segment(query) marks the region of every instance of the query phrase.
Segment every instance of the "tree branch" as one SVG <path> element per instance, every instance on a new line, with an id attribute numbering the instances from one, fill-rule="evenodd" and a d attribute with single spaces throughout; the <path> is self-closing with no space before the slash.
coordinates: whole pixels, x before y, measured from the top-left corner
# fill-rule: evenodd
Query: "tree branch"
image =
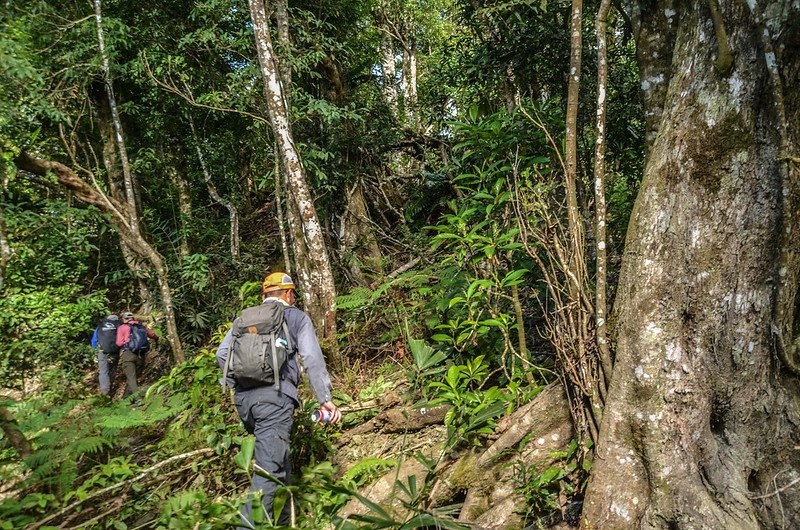
<path id="1" fill-rule="evenodd" d="M 48 517 L 30 526 L 28 530 L 34 530 L 61 516 L 87 501 L 93 499 L 131 483 L 136 482 L 146 477 L 150 473 L 159 469 L 175 461 L 184 459 L 201 454 L 213 453 L 215 449 L 209 448 L 203 448 L 201 449 L 173 456 L 154 465 L 142 471 L 139 475 L 99 490 L 89 495 L 85 498 L 74 502 Z"/>
<path id="2" fill-rule="evenodd" d="M 239 114 L 269 125 L 269 121 L 265 118 L 249 112 L 227 107 L 221 107 L 198 102 L 184 81 L 184 90 L 178 88 L 170 78 L 169 81 L 163 81 L 155 77 L 144 54 L 141 54 L 142 64 L 146 73 L 154 83 L 158 87 L 181 98 L 194 107 L 202 108 L 215 111 Z"/>

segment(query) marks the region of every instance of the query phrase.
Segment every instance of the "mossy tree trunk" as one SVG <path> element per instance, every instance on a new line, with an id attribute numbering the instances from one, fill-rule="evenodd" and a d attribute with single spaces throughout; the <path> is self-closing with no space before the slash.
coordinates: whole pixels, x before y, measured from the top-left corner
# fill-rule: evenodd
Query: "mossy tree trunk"
<path id="1" fill-rule="evenodd" d="M 786 156 L 796 152 L 800 123 L 800 97 L 796 88 L 800 63 L 800 5 L 785 1 L 718 3 L 712 0 L 680 4 L 664 0 L 628 6 L 636 34 L 648 131 L 648 151 L 644 179 L 631 219 L 612 324 L 616 348 L 615 365 L 583 516 L 586 528 L 791 528 L 800 526 L 800 473 L 798 387 L 791 343 L 798 269 L 797 240 L 791 226 L 799 195 Z"/>

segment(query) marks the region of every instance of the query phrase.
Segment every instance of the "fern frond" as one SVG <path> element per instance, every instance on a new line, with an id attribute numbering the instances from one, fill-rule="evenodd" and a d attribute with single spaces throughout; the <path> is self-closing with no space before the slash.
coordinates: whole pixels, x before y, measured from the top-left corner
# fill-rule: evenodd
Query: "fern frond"
<path id="1" fill-rule="evenodd" d="M 76 457 L 83 454 L 90 453 L 96 453 L 107 447 L 110 447 L 114 445 L 112 440 L 108 438 L 100 436 L 90 436 L 85 438 L 79 439 L 73 445 L 72 443 L 71 451 Z"/>
<path id="2" fill-rule="evenodd" d="M 28 467 L 34 471 L 48 462 L 52 461 L 55 454 L 54 448 L 49 446 L 49 444 L 43 446 L 32 454 L 25 458 L 25 462 Z M 38 441 L 41 443 L 41 436 Z"/>
<path id="3" fill-rule="evenodd" d="M 368 482 L 373 478 L 379 474 L 398 465 L 398 461 L 393 459 L 371 458 L 365 458 L 354 465 L 344 474 L 343 481 L 360 483 L 362 484 Z"/>
<path id="4" fill-rule="evenodd" d="M 102 429 L 109 429 L 120 430 L 156 424 L 170 417 L 175 415 L 185 408 L 185 404 L 173 399 L 166 403 L 163 396 L 157 395 L 153 397 L 146 409 L 125 407 L 113 410 L 109 413 L 97 418 L 95 425 Z"/>
<path id="5" fill-rule="evenodd" d="M 361 287 L 356 287 L 347 294 L 336 296 L 336 308 L 344 310 L 363 307 L 370 304 L 373 300 L 373 291 L 367 288 Z"/>

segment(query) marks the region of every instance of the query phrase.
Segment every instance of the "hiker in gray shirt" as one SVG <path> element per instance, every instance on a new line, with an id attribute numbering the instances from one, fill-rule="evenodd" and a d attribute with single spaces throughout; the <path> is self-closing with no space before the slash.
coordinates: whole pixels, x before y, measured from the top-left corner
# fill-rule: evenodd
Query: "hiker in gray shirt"
<path id="1" fill-rule="evenodd" d="M 234 388 L 237 411 L 248 432 L 256 436 L 255 455 L 256 464 L 285 485 L 289 483 L 291 470 L 289 452 L 294 409 L 300 405 L 297 393 L 300 375 L 295 354 L 300 355 L 314 392 L 331 424 L 341 421 L 341 413 L 331 398 L 331 384 L 322 352 L 312 323 L 307 314 L 294 306 L 297 297 L 293 280 L 287 274 L 278 272 L 268 275 L 263 282 L 262 303 L 260 307 L 247 309 L 237 318 L 216 352 L 217 363 L 225 376 L 223 385 Z M 245 377 L 236 378 L 236 367 L 230 370 L 229 356 L 237 338 L 243 333 L 256 333 L 255 327 L 241 326 L 245 313 L 252 315 L 260 309 L 283 315 L 283 323 L 276 323 L 289 334 L 274 341 L 288 349 L 288 356 L 279 370 L 279 380 L 261 384 L 243 383 Z M 272 504 L 278 484 L 257 474 L 253 474 L 250 492 L 262 491 L 265 513 L 272 519 Z M 289 525 L 289 507 L 287 503 L 277 522 L 281 525 Z M 251 507 L 248 502 L 242 514 L 250 519 Z M 266 304 L 282 304 L 283 307 L 264 307 Z M 272 347 L 273 357 L 276 350 Z M 266 344 L 263 353 L 268 349 Z"/>

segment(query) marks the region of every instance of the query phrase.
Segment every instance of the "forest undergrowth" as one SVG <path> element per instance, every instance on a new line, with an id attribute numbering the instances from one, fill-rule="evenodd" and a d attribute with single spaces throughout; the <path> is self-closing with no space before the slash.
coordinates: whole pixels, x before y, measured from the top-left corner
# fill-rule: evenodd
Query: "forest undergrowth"
<path id="1" fill-rule="evenodd" d="M 319 404 L 307 399 L 296 415 L 293 451 L 294 483 L 279 490 L 276 510 L 291 497 L 295 503 L 295 528 L 465 528 L 452 517 L 458 513 L 458 492 L 445 502 L 431 502 L 432 487 L 443 464 L 486 444 L 493 438 L 499 420 L 530 400 L 548 380 L 548 371 L 541 367 L 532 375 L 519 367 L 499 368 L 496 362 L 509 354 L 500 348 L 494 356 L 459 357 L 456 350 L 436 344 L 504 344 L 503 336 L 488 319 L 442 321 L 431 342 L 415 338 L 415 324 L 424 313 L 432 325 L 439 302 L 430 279 L 430 272 L 409 272 L 373 290 L 359 288 L 339 299 L 346 322 L 362 322 L 362 326 L 349 328 L 351 343 L 361 343 L 364 353 L 346 352 L 356 363 L 334 377 L 335 398 L 345 412 L 343 427 L 325 427 L 311 422 L 310 414 Z M 252 468 L 253 438 L 245 433 L 229 396 L 222 392 L 213 351 L 227 329 L 224 325 L 194 357 L 158 378 L 158 362 L 152 363 L 145 395 L 111 400 L 96 394 L 94 369 L 67 376 L 58 367 L 42 375 L 37 392 L 9 404 L 20 429 L 32 441 L 34 452 L 21 460 L 10 447 L 0 453 L 4 486 L 0 508 L 0 528 L 224 528 L 239 524 L 239 510 L 245 501 Z M 335 454 L 350 432 L 364 426 L 391 405 L 415 410 L 445 406 L 446 413 L 439 421 L 447 433 L 434 458 L 417 448 L 407 454 L 373 454 L 348 462 Z M 541 505 L 528 516 L 540 516 L 557 508 L 562 483 L 574 482 L 573 466 L 559 465 L 542 473 L 520 467 L 518 491 Z M 416 459 L 426 467 L 425 480 L 396 481 L 403 500 L 401 510 L 391 509 L 358 492 L 399 465 L 402 458 Z M 336 513 L 354 498 L 367 510 L 343 520 Z M 479 296 L 474 285 L 465 281 L 460 287 L 469 298 Z M 504 281 L 513 283 L 514 274 L 505 274 Z M 395 318 L 395 325 L 385 326 L 386 318 Z M 461 303 L 452 296 L 450 307 Z"/>
<path id="2" fill-rule="evenodd" d="M 318 404 L 308 399 L 297 412 L 293 448 L 294 483 L 279 490 L 276 511 L 291 497 L 296 528 L 462 528 L 476 516 L 473 500 L 480 477 L 462 471 L 513 427 L 509 418 L 558 377 L 541 310 L 553 310 L 536 271 L 539 249 L 527 241 L 534 224 L 521 225 L 514 219 L 520 201 L 542 208 L 560 196 L 549 164 L 547 139 L 542 129 L 530 128 L 524 114 L 479 116 L 476 109 L 469 122 L 453 125 L 462 140 L 454 149 L 451 185 L 459 197 L 436 205 L 435 224 L 415 227 L 428 236 L 416 243 L 422 251 L 405 271 L 380 276 L 337 297 L 338 341 L 348 365 L 334 372 L 334 398 L 345 411 L 343 426 L 325 428 L 309 420 Z M 244 502 L 252 468 L 253 438 L 246 435 L 229 397 L 221 390 L 214 352 L 230 324 L 218 328 L 183 363 L 170 370 L 166 353 L 150 352 L 146 395 L 112 401 L 95 395 L 94 369 L 64 356 L 39 378 L 40 391 L 6 404 L 33 450 L 22 458 L 9 446 L 0 455 L 5 486 L 0 503 L 0 528 L 225 528 L 239 524 L 239 510 Z M 504 477 L 517 501 L 509 508 L 522 524 L 562 518 L 571 500 L 580 498 L 590 464 L 584 445 L 565 444 L 572 435 L 568 429 L 553 452 L 532 451 L 533 432 L 521 432 L 482 467 Z M 240 309 L 258 303 L 258 282 L 241 282 L 233 304 Z M 393 499 L 371 499 L 363 492 L 388 479 Z M 195 310 L 192 323 L 199 330 L 208 325 L 207 314 Z M 361 434 L 382 442 L 359 449 L 350 446 L 365 442 Z M 199 288 L 195 276 L 185 276 L 199 290 L 212 275 L 206 270 Z M 442 412 L 415 423 L 420 410 Z M 410 197 L 423 210 L 428 197 Z M 491 163 L 484 162 L 499 151 L 508 155 Z M 419 438 L 412 443 L 396 443 L 396 437 Z M 419 471 L 406 473 L 410 461 Z"/>

